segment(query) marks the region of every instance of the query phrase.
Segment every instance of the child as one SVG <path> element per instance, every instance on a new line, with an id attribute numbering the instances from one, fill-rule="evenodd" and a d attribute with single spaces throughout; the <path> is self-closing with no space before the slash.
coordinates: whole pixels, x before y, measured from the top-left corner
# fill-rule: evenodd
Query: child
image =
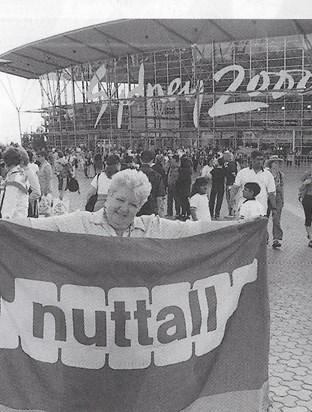
<path id="1" fill-rule="evenodd" d="M 243 193 L 243 197 L 246 199 L 241 206 L 239 210 L 239 219 L 245 219 L 247 220 L 256 217 L 260 216 L 264 216 L 266 212 L 260 202 L 255 197 L 260 193 L 261 189 L 258 183 L 254 182 L 247 182 L 244 186 Z"/>
<path id="2" fill-rule="evenodd" d="M 210 221 L 211 219 L 209 208 L 209 204 L 207 195 L 208 187 L 208 179 L 205 177 L 198 177 L 192 187 L 191 195 L 190 200 L 190 206 L 191 216 L 193 221 Z"/>

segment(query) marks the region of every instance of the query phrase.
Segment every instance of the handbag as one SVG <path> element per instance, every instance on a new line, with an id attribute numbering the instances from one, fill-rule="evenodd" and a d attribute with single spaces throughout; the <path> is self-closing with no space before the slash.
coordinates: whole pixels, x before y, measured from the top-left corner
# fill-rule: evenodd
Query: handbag
<path id="1" fill-rule="evenodd" d="M 97 178 L 97 184 L 96 193 L 90 196 L 90 197 L 87 202 L 85 206 L 85 210 L 91 212 L 95 211 L 94 210 L 94 208 L 98 198 L 98 181 L 100 173 L 98 173 Z"/>

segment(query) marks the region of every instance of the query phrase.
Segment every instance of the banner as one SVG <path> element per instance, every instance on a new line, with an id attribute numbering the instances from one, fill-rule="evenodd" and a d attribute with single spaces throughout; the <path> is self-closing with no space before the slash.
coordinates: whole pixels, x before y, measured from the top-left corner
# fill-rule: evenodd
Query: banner
<path id="1" fill-rule="evenodd" d="M 266 218 L 200 235 L 176 240 L 116 238 L 42 231 L 0 221 L 0 285 L 1 290 L 0 313 L 0 411 L 98 412 L 181 412 L 260 412 L 268 410 L 269 313 L 266 268 Z"/>

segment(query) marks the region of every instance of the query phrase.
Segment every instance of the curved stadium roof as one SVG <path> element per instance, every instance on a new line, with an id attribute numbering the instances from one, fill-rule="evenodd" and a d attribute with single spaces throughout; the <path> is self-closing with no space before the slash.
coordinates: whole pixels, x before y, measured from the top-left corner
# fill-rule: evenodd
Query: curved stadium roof
<path id="1" fill-rule="evenodd" d="M 220 19 L 125 19 L 95 25 L 57 35 L 24 45 L 0 55 L 0 71 L 30 79 L 38 78 L 39 76 L 52 71 L 80 64 L 93 62 L 127 55 L 172 48 L 186 47 L 193 44 L 208 44 L 214 42 L 223 42 L 247 39 L 286 36 L 290 35 L 312 33 L 312 20 L 250 20 Z"/>

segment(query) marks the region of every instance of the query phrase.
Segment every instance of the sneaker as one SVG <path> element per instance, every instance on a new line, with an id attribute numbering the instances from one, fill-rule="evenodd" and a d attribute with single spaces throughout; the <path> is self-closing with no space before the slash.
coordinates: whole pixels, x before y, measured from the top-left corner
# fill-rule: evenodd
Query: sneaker
<path id="1" fill-rule="evenodd" d="M 280 248 L 282 246 L 280 242 L 278 240 L 274 240 L 272 246 L 274 249 Z"/>

